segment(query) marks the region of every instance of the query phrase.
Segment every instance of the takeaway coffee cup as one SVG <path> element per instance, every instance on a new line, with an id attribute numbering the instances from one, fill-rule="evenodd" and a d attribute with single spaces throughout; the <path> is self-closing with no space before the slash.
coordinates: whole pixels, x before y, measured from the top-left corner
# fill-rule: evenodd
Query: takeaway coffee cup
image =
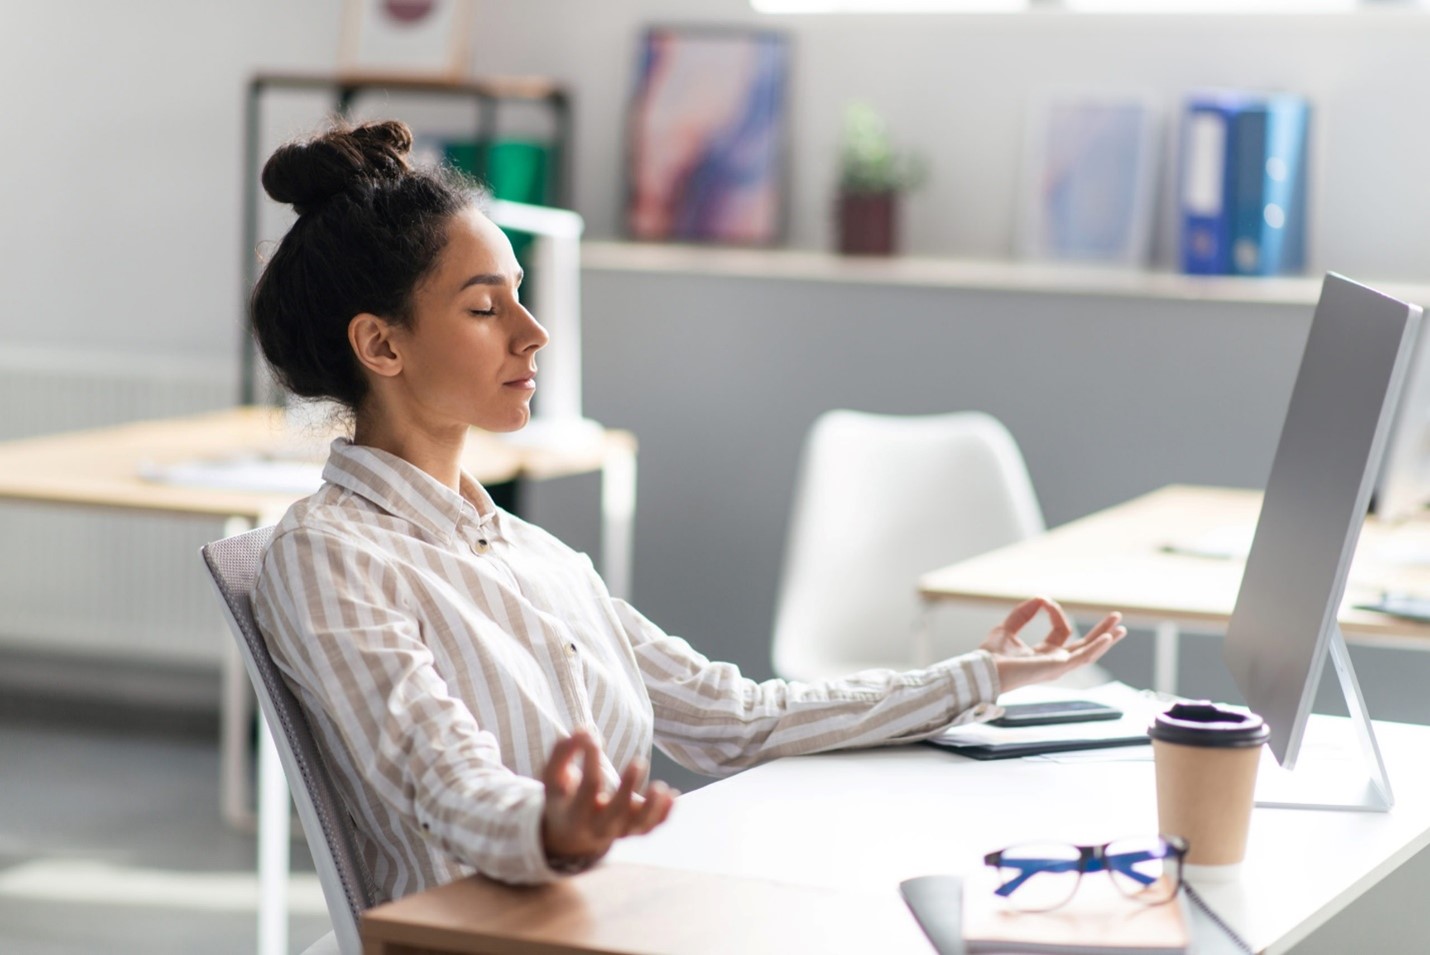
<path id="1" fill-rule="evenodd" d="M 1204 702 L 1179 703 L 1157 716 L 1148 731 L 1154 750 L 1159 829 L 1165 834 L 1181 836 L 1188 841 L 1187 872 L 1212 878 L 1232 876 L 1244 856 L 1252 809 L 1257 769 L 1263 744 L 1269 736 L 1269 729 L 1259 715 Z"/>

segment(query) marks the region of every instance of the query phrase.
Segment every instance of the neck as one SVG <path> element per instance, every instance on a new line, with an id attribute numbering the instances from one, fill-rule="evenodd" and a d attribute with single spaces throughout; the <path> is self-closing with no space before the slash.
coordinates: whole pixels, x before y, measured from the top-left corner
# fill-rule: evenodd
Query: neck
<path id="1" fill-rule="evenodd" d="M 460 493 L 460 466 L 467 430 L 466 426 L 449 424 L 441 427 L 431 427 L 426 422 L 406 420 L 406 416 L 397 416 L 375 408 L 365 409 L 356 416 L 354 443 L 388 452 L 417 467 L 448 487 Z"/>

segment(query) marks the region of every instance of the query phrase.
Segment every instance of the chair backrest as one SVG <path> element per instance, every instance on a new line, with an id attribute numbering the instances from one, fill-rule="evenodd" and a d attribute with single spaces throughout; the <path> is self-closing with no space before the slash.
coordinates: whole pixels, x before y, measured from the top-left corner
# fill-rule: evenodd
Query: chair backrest
<path id="1" fill-rule="evenodd" d="M 823 413 L 808 434 L 798 473 L 773 636 L 773 666 L 782 677 L 808 680 L 873 667 L 907 668 L 974 647 L 1002 613 L 940 613 L 940 629 L 963 634 L 951 643 L 930 642 L 915 581 L 922 573 L 1040 533 L 1045 526 L 1026 466 L 1014 440 L 1002 423 L 981 411 L 915 416 L 876 415 L 842 410 Z"/>
<path id="2" fill-rule="evenodd" d="M 272 536 L 273 527 L 264 527 L 205 545 L 200 551 L 217 590 L 262 711 L 273 737 L 314 862 L 339 948 L 343 955 L 356 955 L 363 950 L 358 931 L 360 914 L 375 902 L 374 886 L 357 850 L 350 819 L 325 768 L 306 716 L 278 670 L 258 629 L 252 609 L 252 597 L 262 557 Z"/>

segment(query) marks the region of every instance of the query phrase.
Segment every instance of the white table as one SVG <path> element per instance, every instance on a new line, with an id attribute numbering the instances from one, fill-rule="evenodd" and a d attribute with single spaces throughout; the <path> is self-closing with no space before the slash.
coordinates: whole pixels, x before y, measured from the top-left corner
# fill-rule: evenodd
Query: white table
<path id="1" fill-rule="evenodd" d="M 1151 750 L 1125 750 L 1105 760 L 1058 762 L 1042 759 L 977 762 L 919 745 L 776 761 L 683 796 L 666 824 L 648 836 L 618 842 L 612 860 L 890 895 L 901 880 L 925 874 L 976 871 L 985 852 L 1038 838 L 1090 843 L 1157 830 Z M 1198 886 L 1203 899 L 1260 953 L 1285 952 L 1430 842 L 1430 727 L 1377 722 L 1376 729 L 1397 794 L 1396 808 L 1387 813 L 1255 809 L 1246 861 L 1239 881 Z M 1339 728 L 1346 721 L 1316 716 L 1325 728 Z"/>

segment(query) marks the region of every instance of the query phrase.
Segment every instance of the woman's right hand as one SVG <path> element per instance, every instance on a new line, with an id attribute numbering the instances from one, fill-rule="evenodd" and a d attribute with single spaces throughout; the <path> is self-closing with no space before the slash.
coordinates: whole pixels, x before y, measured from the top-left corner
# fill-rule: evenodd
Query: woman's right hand
<path id="1" fill-rule="evenodd" d="M 555 745 L 542 777 L 546 792 L 542 832 L 546 856 L 554 866 L 589 864 L 604 855 L 617 838 L 647 833 L 667 819 L 678 792 L 659 781 L 643 785 L 648 768 L 642 759 L 633 760 L 622 773 L 619 788 L 613 793 L 603 792 L 600 747 L 590 732 L 579 730 Z"/>

